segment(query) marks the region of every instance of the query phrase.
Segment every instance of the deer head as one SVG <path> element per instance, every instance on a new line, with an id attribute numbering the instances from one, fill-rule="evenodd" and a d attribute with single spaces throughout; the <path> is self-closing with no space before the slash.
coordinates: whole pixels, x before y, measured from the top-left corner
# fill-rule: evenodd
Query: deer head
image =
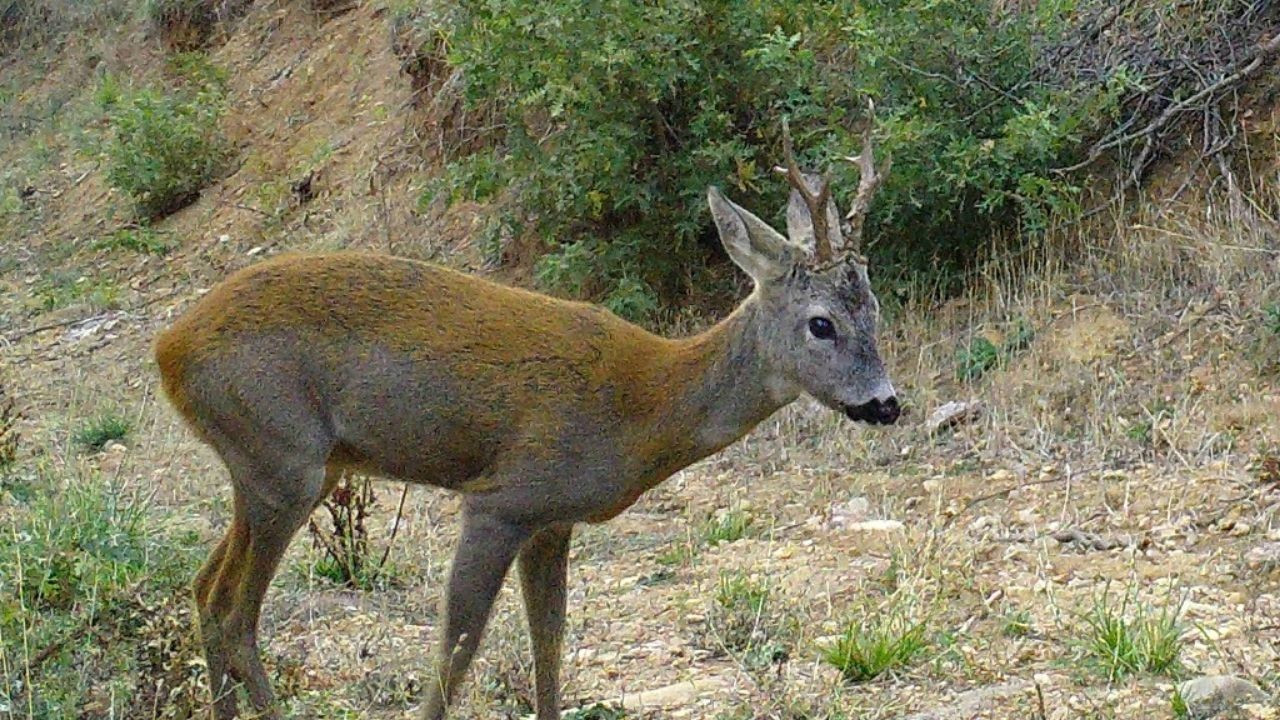
<path id="1" fill-rule="evenodd" d="M 853 419 L 884 425 L 895 422 L 900 414 L 895 392 L 878 353 L 876 335 L 879 307 L 868 280 L 866 260 L 859 252 L 863 220 L 888 167 L 876 168 L 868 123 L 859 156 L 846 158 L 859 166 L 862 175 L 843 229 L 827 176 L 801 172 L 795 161 L 789 131 L 784 122 L 783 138 L 785 166 L 777 168 L 792 187 L 787 210 L 787 236 L 783 236 L 758 217 L 725 198 L 715 187 L 707 193 L 721 239 L 733 261 L 753 278 L 760 317 L 757 330 L 760 351 L 783 387 L 795 387 Z"/>

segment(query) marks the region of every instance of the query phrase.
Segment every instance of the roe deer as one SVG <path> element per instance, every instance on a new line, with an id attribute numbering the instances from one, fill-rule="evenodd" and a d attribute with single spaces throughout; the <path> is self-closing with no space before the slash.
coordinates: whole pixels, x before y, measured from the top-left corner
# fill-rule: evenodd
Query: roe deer
<path id="1" fill-rule="evenodd" d="M 237 681 L 261 717 L 279 717 L 255 637 L 264 593 L 291 538 L 346 470 L 358 470 L 462 493 L 462 527 L 444 598 L 439 664 L 424 700 L 425 718 L 442 719 L 480 642 L 496 593 L 517 556 L 534 658 L 537 719 L 558 719 L 568 546 L 574 523 L 608 521 L 673 473 L 721 449 L 804 392 L 856 420 L 889 425 L 899 418 L 898 402 L 876 348 L 878 306 L 856 245 L 864 212 L 884 173 L 872 163 L 869 133 L 858 161 L 861 175 L 846 242 L 826 178 L 800 172 L 784 131 L 785 174 L 793 189 L 787 212 L 788 239 L 711 187 L 706 197 L 729 257 L 754 279 L 754 291 L 731 315 L 700 335 L 677 340 L 659 337 L 593 306 L 515 289 L 425 263 L 362 252 L 283 256 L 239 271 L 209 292 L 157 339 L 156 355 L 166 395 L 197 434 L 219 454 L 231 475 L 234 497 L 231 525 L 193 582 L 216 719 L 235 718 Z"/>

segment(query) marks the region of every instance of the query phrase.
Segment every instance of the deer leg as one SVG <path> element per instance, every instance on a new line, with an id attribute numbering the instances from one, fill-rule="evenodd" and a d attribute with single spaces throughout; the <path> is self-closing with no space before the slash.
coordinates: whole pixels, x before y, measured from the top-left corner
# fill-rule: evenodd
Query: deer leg
<path id="1" fill-rule="evenodd" d="M 512 562 L 530 533 L 527 528 L 469 508 L 464 508 L 461 534 L 453 562 L 444 603 L 444 620 L 438 667 L 434 681 L 430 684 L 424 710 L 425 720 L 443 720 L 446 708 L 450 704 L 478 646 L 496 595 Z"/>
<path id="2" fill-rule="evenodd" d="M 554 720 L 559 717 L 560 692 L 559 677 L 563 629 L 566 612 L 567 558 L 572 529 L 572 524 L 557 524 L 543 529 L 526 544 L 519 556 L 519 566 L 522 588 L 534 658 L 536 698 L 535 706 L 538 720 Z"/>
<path id="3" fill-rule="evenodd" d="M 221 623 L 231 608 L 232 590 L 239 582 L 239 567 L 234 563 L 226 563 L 226 557 L 239 557 L 248 542 L 248 528 L 240 498 L 237 496 L 235 514 L 224 536 L 197 575 L 192 585 L 197 607 L 199 635 L 204 651 L 213 705 L 213 717 L 217 720 L 230 720 L 236 716 L 235 683 L 233 679 Z"/>
<path id="4" fill-rule="evenodd" d="M 248 513 L 249 541 L 235 562 L 242 568 L 231 609 L 223 621 L 222 630 L 226 642 L 232 672 L 245 686 L 252 704 L 261 718 L 277 718 L 274 695 L 260 656 L 257 640 L 258 625 L 264 597 L 281 559 L 296 532 L 306 520 L 328 486 L 325 468 L 321 466 L 299 473 L 303 477 L 255 478 L 260 487 L 291 487 L 285 498 L 261 499 L 250 507 Z"/>

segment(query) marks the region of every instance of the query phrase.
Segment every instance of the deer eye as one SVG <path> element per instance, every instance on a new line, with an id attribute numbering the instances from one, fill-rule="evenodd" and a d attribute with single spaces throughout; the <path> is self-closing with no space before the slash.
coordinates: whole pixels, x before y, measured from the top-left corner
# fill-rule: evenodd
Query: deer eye
<path id="1" fill-rule="evenodd" d="M 808 327 L 811 334 L 816 338 L 826 340 L 834 339 L 836 333 L 833 323 L 828 318 L 822 317 L 814 317 L 809 320 Z"/>

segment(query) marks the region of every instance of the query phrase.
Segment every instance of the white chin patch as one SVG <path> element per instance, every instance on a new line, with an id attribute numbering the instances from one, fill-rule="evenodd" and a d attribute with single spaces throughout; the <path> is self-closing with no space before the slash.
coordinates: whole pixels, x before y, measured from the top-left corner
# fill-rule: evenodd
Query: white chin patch
<path id="1" fill-rule="evenodd" d="M 895 390 L 891 382 L 886 378 L 880 380 L 871 390 L 868 396 L 864 402 L 869 402 L 872 400 L 886 401 L 891 398 L 896 396 Z"/>

